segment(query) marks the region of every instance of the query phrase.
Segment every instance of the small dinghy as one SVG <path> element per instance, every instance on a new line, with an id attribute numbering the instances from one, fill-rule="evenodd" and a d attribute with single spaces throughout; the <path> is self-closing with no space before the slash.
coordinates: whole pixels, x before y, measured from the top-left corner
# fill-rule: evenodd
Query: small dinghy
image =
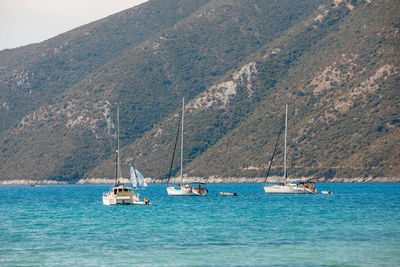
<path id="1" fill-rule="evenodd" d="M 328 190 L 324 190 L 320 192 L 323 194 L 333 194 L 332 191 Z"/>
<path id="2" fill-rule="evenodd" d="M 152 204 L 145 196 L 143 200 L 140 200 L 140 194 L 137 194 L 137 200 L 135 200 L 133 204 L 136 205 L 152 205 Z"/>
<path id="3" fill-rule="evenodd" d="M 233 193 L 227 192 L 220 192 L 220 195 L 223 196 L 238 196 L 238 194 L 234 192 Z"/>

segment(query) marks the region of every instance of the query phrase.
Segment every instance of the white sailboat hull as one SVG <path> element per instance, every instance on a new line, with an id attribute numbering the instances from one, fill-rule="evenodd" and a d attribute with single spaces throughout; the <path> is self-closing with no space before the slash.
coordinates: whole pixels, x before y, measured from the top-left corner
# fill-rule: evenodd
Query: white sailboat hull
<path id="1" fill-rule="evenodd" d="M 206 195 L 208 191 L 206 189 L 202 188 L 199 190 L 199 188 L 193 187 L 186 185 L 184 186 L 173 186 L 167 187 L 167 192 L 169 196 L 204 196 Z"/>
<path id="2" fill-rule="evenodd" d="M 167 187 L 167 189 L 168 195 L 173 196 L 196 196 L 196 195 L 192 190 L 191 188 L 187 187 L 176 187 L 170 186 L 172 187 Z"/>
<path id="3" fill-rule="evenodd" d="M 265 193 L 270 194 L 315 194 L 310 189 L 299 187 L 296 185 L 292 185 L 288 184 L 290 185 L 280 185 L 264 186 L 264 189 Z"/>

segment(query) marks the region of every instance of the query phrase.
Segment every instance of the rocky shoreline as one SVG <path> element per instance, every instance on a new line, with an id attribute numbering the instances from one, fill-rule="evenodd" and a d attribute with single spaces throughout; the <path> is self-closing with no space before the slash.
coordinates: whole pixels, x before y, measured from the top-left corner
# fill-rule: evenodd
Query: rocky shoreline
<path id="1" fill-rule="evenodd" d="M 0 180 L 0 185 L 34 185 L 38 184 L 49 185 L 64 184 L 68 184 L 68 183 L 63 181 L 49 180 L 43 180 L 25 179 L 10 179 L 8 180 Z"/>
<path id="2" fill-rule="evenodd" d="M 307 181 L 319 183 L 389 183 L 400 182 L 400 177 L 378 177 L 374 178 L 370 177 L 356 178 L 321 178 L 304 177 L 296 179 L 288 179 L 288 182 L 294 182 Z M 252 178 L 246 177 L 220 177 L 212 176 L 210 177 L 185 177 L 184 181 L 188 183 L 193 183 L 197 182 L 204 183 L 265 183 L 265 177 L 256 177 Z M 69 184 L 65 181 L 47 180 L 23 179 L 10 179 L 6 180 L 0 180 L 0 185 L 29 185 L 42 184 L 46 185 Z M 113 184 L 116 179 L 104 178 L 89 178 L 80 180 L 75 184 Z M 157 184 L 166 183 L 167 179 L 157 179 L 148 177 L 146 180 L 148 184 Z M 266 182 L 269 183 L 277 183 L 282 181 L 282 177 L 274 176 L 268 178 Z M 171 178 L 169 183 L 180 183 L 180 178 Z M 124 179 L 123 183 L 130 183 L 129 179 Z"/>

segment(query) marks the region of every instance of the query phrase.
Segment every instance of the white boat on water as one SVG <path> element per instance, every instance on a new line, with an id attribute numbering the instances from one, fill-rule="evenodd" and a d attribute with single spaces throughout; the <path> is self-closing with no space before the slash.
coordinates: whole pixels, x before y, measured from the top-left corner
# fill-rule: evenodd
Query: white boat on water
<path id="1" fill-rule="evenodd" d="M 316 191 L 315 187 L 311 188 L 313 187 L 308 188 L 301 184 L 287 183 L 280 183 L 282 184 L 268 186 L 264 186 L 264 189 L 265 193 L 272 194 L 314 194 L 317 192 Z"/>
<path id="2" fill-rule="evenodd" d="M 127 187 L 122 184 L 118 184 L 120 185 L 115 185 L 115 187 L 111 188 L 109 192 L 103 193 L 103 204 L 106 205 L 115 205 L 119 204 L 128 205 L 150 205 L 151 203 L 145 198 L 142 200 L 140 200 L 140 194 L 136 194 L 132 189 L 131 187 Z"/>
<path id="3" fill-rule="evenodd" d="M 130 167 L 130 179 L 134 189 L 145 189 L 147 186 L 147 182 L 146 182 L 144 177 L 140 171 L 134 168 L 133 163 Z"/>
<path id="4" fill-rule="evenodd" d="M 119 150 L 120 152 L 119 141 L 119 107 L 117 110 L 117 138 L 116 161 L 116 167 L 115 186 L 111 188 L 108 192 L 103 193 L 103 197 L 102 197 L 104 205 L 115 205 L 119 204 L 126 205 L 148 205 L 152 203 L 145 198 L 140 201 L 140 194 L 136 194 L 131 187 L 127 187 L 122 183 L 121 170 L 120 155 Z"/>
<path id="5" fill-rule="evenodd" d="M 178 184 L 174 186 L 169 186 L 167 187 L 167 191 L 168 195 L 173 196 L 205 196 L 208 192 L 208 190 L 200 184 L 195 185 L 197 186 L 193 186 L 190 184 Z"/>
<path id="6" fill-rule="evenodd" d="M 292 183 L 286 183 L 287 177 L 287 120 L 288 106 L 286 103 L 285 124 L 285 129 L 284 152 L 284 168 L 283 183 L 276 185 L 265 185 L 263 186 L 265 193 L 270 194 L 316 194 L 317 190 L 314 183 L 310 183 L 302 182 L 298 184 Z M 278 145 L 280 135 L 282 130 L 283 124 L 280 130 L 273 154 L 272 159 L 271 157 L 270 165 L 268 170 L 266 179 L 267 179 L 272 163 L 273 158 L 276 151 L 277 143 Z"/>
<path id="7" fill-rule="evenodd" d="M 184 97 L 182 103 L 182 109 L 181 124 L 179 121 L 178 128 L 175 143 L 173 155 L 169 174 L 167 184 L 167 192 L 169 196 L 204 196 L 208 194 L 208 189 L 201 183 L 197 183 L 194 187 L 190 184 L 184 184 L 183 181 L 183 129 L 184 123 L 183 125 L 184 119 Z M 174 160 L 175 152 L 178 139 L 179 135 L 179 129 L 181 126 L 181 146 L 180 157 L 181 155 L 180 164 L 180 173 L 181 183 L 174 185 L 169 186 L 169 181 Z"/>

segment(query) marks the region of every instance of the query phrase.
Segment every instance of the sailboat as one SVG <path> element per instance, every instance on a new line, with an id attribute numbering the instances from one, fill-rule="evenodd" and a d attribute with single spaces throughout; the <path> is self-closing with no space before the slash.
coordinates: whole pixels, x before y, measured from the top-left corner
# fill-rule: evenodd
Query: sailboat
<path id="1" fill-rule="evenodd" d="M 170 170 L 167 182 L 167 192 L 169 196 L 205 196 L 208 192 L 207 188 L 204 187 L 204 184 L 199 183 L 193 187 L 191 184 L 184 184 L 183 181 L 183 140 L 184 118 L 184 97 L 182 103 L 182 113 L 181 120 L 179 121 L 177 133 L 175 143 L 174 150 L 171 163 Z M 169 186 L 169 181 L 174 160 L 175 152 L 178 139 L 179 135 L 179 129 L 181 125 L 181 146 L 180 157 L 181 155 L 180 162 L 180 176 L 181 182 L 178 184 L 173 186 Z"/>
<path id="2" fill-rule="evenodd" d="M 119 137 L 119 106 L 117 109 L 117 137 L 116 160 L 116 166 L 115 185 L 107 192 L 103 194 L 103 205 L 115 205 L 119 204 L 128 205 L 147 205 L 151 204 L 150 201 L 145 198 L 141 201 L 140 198 L 140 194 L 136 194 L 131 187 L 127 187 L 123 185 L 121 174 L 120 150 Z"/>
<path id="3" fill-rule="evenodd" d="M 283 183 L 276 185 L 272 185 L 268 186 L 264 183 L 263 187 L 266 194 L 271 194 L 317 194 L 317 189 L 315 188 L 315 184 L 303 182 L 298 184 L 292 183 L 286 183 L 287 177 L 287 120 L 288 106 L 286 103 L 285 123 L 285 127 L 284 125 L 285 130 L 284 151 L 284 168 Z M 283 122 L 281 127 L 274 150 L 270 163 L 265 181 L 268 177 L 276 150 L 280 135 L 283 127 Z"/>
<path id="4" fill-rule="evenodd" d="M 147 182 L 146 182 L 144 177 L 139 170 L 135 169 L 133 165 L 131 165 L 130 168 L 130 179 L 134 189 L 144 189 L 146 186 L 147 188 Z"/>

